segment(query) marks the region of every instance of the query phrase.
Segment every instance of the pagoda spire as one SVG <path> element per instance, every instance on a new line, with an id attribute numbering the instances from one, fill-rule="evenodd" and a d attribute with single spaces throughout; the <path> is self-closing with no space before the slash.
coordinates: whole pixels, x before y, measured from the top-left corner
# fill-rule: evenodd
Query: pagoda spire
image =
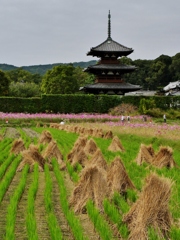
<path id="1" fill-rule="evenodd" d="M 110 11 L 109 9 L 108 20 L 108 40 L 112 40 L 111 37 L 111 18 Z"/>

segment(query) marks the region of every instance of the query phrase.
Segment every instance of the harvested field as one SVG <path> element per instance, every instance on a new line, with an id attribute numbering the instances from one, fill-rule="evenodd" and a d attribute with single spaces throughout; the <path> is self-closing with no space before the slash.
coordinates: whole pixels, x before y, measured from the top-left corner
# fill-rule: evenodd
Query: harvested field
<path id="1" fill-rule="evenodd" d="M 28 163 L 29 167 L 24 188 L 17 203 L 16 210 L 15 218 L 14 228 L 15 240 L 28 239 L 27 214 L 29 204 L 34 203 L 34 210 L 32 223 L 36 224 L 35 231 L 39 239 L 53 239 L 51 229 L 60 229 L 63 240 L 80 239 L 107 239 L 144 239 L 155 240 L 154 236 L 173 240 L 177 239 L 180 219 L 180 203 L 177 196 L 180 196 L 180 183 L 178 166 L 180 162 L 178 158 L 180 151 L 175 145 L 155 145 L 151 139 L 142 146 L 144 141 L 133 136 L 118 135 L 111 129 L 107 130 L 88 128 L 76 126 L 63 126 L 61 131 L 57 125 L 53 125 L 49 128 L 41 127 L 12 131 L 12 135 L 4 134 L 0 142 L 0 163 L 0 239 L 4 238 L 9 231 L 7 226 L 7 215 L 12 197 L 19 187 L 24 168 Z M 30 190 L 35 182 L 35 169 L 38 164 L 38 181 L 37 191 L 29 203 L 28 200 Z M 90 216 L 87 207 L 90 199 L 93 203 L 91 211 L 95 216 Z M 50 170 L 49 181 L 46 176 L 46 168 Z M 24 150 L 23 146 L 28 140 L 29 144 Z M 22 150 L 17 149 L 16 146 L 21 146 Z M 112 237 L 105 238 L 105 234 Z M 118 151 L 118 146 L 123 149 Z M 108 204 L 104 205 L 105 199 Z M 172 186 L 172 175 L 174 182 Z M 4 133 L 8 133 L 7 128 Z M 112 149 L 107 149 L 111 145 Z M 50 224 L 55 224 L 53 228 Z M 122 140 L 123 144 L 118 140 Z"/>

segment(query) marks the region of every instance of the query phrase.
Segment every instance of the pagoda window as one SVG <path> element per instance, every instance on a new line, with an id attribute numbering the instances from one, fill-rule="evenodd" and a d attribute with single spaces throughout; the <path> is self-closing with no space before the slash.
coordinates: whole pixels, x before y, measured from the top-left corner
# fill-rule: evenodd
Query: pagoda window
<path id="1" fill-rule="evenodd" d="M 110 71 L 106 74 L 110 75 L 114 75 L 115 74 L 111 71 Z"/>

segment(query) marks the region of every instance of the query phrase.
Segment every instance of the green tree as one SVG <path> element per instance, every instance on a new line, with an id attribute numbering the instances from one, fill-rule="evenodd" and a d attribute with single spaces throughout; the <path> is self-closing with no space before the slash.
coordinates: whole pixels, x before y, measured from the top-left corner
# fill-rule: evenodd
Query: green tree
<path id="1" fill-rule="evenodd" d="M 180 80 L 180 53 L 177 53 L 176 55 L 172 57 L 172 63 L 170 67 L 170 69 L 172 77 L 172 81 L 175 81 Z"/>
<path id="2" fill-rule="evenodd" d="M 0 94 L 1 96 L 5 96 L 8 95 L 9 91 L 9 86 L 10 82 L 8 77 L 4 72 L 0 70 Z"/>
<path id="3" fill-rule="evenodd" d="M 18 97 L 35 97 L 40 96 L 40 90 L 38 85 L 32 82 L 33 83 L 25 82 L 26 83 L 16 82 L 18 83 L 11 82 L 9 88 L 9 96 Z"/>
<path id="4" fill-rule="evenodd" d="M 34 78 L 36 82 L 40 82 L 39 78 L 42 78 L 38 76 L 38 80 L 37 78 L 37 75 L 35 74 L 31 74 L 31 73 L 27 71 L 22 69 L 23 68 L 17 68 L 17 69 L 9 71 L 7 73 L 11 82 L 24 82 L 22 83 L 29 82 L 34 82 Z"/>
<path id="5" fill-rule="evenodd" d="M 85 73 L 81 67 L 76 67 L 74 71 L 74 75 L 77 80 L 77 81 L 79 88 L 85 86 L 86 84 L 90 84 L 94 83 L 95 77 L 93 74 L 90 74 L 86 72 Z"/>
<path id="6" fill-rule="evenodd" d="M 55 66 L 52 70 L 48 70 L 45 75 L 44 75 L 42 80 L 41 91 L 46 94 L 69 94 L 77 92 L 79 89 L 76 76 L 75 69 L 72 65 L 61 65 L 59 66 Z"/>

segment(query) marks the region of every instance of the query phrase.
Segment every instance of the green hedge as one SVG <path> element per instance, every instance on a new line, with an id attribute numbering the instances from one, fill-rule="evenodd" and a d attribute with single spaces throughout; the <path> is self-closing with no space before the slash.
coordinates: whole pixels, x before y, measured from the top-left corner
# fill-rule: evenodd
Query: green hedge
<path id="1" fill-rule="evenodd" d="M 66 94 L 61 95 L 42 95 L 41 98 L 24 98 L 4 97 L 0 97 L 0 112 L 18 112 L 31 113 L 44 112 L 51 113 L 49 112 L 56 113 L 80 113 L 84 112 L 91 113 L 108 113 L 109 109 L 114 107 L 122 103 L 129 103 L 139 107 L 140 100 L 143 98 L 147 99 L 150 98 L 154 99 L 156 107 L 165 110 L 170 108 L 170 106 L 175 109 L 179 107 L 178 104 L 180 104 L 180 96 L 173 97 L 159 96 L 154 96 L 150 97 L 144 96 L 123 96 L 99 95 L 86 95 L 84 94 L 80 95 Z"/>
<path id="2" fill-rule="evenodd" d="M 54 113 L 80 113 L 84 112 L 93 113 L 107 113 L 109 109 L 121 103 L 121 99 L 119 96 L 97 95 L 80 95 L 65 94 L 61 95 L 42 95 L 41 98 L 23 98 L 1 97 L 0 100 L 0 112 L 20 112 L 35 113 L 39 112 Z"/>

